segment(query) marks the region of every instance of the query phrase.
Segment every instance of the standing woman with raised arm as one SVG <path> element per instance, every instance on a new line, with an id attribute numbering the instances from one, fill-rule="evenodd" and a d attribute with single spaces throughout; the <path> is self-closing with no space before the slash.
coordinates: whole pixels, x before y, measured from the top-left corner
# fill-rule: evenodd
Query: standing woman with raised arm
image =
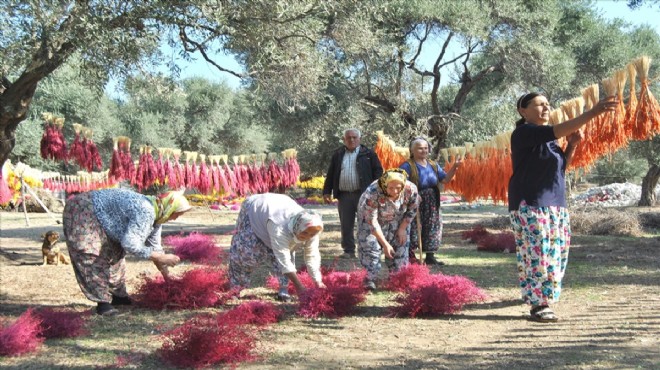
<path id="1" fill-rule="evenodd" d="M 553 126 L 548 125 L 550 108 L 547 98 L 539 93 L 529 93 L 520 97 L 517 102 L 517 109 L 522 118 L 518 120 L 511 137 L 511 152 L 513 173 L 509 183 L 508 194 L 510 218 L 515 236 L 520 288 L 523 300 L 531 306 L 531 320 L 542 322 L 554 322 L 559 319 L 550 308 L 550 303 L 558 300 L 561 292 L 562 280 L 567 264 L 571 236 L 570 221 L 565 198 L 565 171 L 573 156 L 575 149 L 583 138 L 582 127 L 598 115 L 610 111 L 614 111 L 618 102 L 613 96 L 602 100 L 590 110 L 575 118 Z M 568 144 L 564 151 L 558 144 L 556 140 L 566 136 Z M 588 140 L 599 140 L 593 137 Z"/>
<path id="2" fill-rule="evenodd" d="M 399 166 L 408 174 L 410 181 L 417 186 L 420 199 L 418 218 L 421 225 L 421 243 L 425 256 L 424 263 L 428 265 L 444 265 L 444 262 L 437 260 L 434 255 L 440 248 L 442 237 L 442 220 L 440 186 L 451 181 L 461 164 L 460 160 L 456 161 L 447 173 L 440 165 L 429 158 L 429 154 L 432 150 L 431 144 L 424 137 L 416 137 L 409 143 L 410 159 Z M 410 257 L 414 262 L 415 258 L 414 251 L 418 249 L 420 245 L 418 232 L 417 219 L 413 219 L 410 232 Z"/>

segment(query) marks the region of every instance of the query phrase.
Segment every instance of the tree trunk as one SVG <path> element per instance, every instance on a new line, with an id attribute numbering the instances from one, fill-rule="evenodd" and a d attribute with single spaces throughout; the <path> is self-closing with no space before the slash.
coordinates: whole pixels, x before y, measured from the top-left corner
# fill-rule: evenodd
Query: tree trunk
<path id="1" fill-rule="evenodd" d="M 644 178 L 642 183 L 641 196 L 637 206 L 654 206 L 656 201 L 655 192 L 655 188 L 660 178 L 660 167 L 656 164 L 652 164 Z"/>
<path id="2" fill-rule="evenodd" d="M 15 145 L 15 132 L 19 123 L 25 119 L 37 86 L 36 80 L 33 84 L 27 85 L 19 85 L 15 83 L 0 96 L 0 169 L 9 157 Z"/>
<path id="3" fill-rule="evenodd" d="M 76 45 L 70 42 L 67 41 L 51 45 L 44 43 L 43 49 L 34 55 L 32 61 L 25 70 L 0 96 L 0 168 L 4 165 L 15 145 L 15 132 L 18 124 L 25 119 L 39 82 L 50 74 L 65 62 L 68 57 L 75 51 Z M 71 17 L 61 25 L 64 27 L 73 21 Z"/>

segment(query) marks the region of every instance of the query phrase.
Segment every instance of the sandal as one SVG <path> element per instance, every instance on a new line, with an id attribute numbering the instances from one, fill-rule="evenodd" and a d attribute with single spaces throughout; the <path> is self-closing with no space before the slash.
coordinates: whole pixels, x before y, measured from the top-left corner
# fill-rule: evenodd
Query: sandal
<path id="1" fill-rule="evenodd" d="M 538 306 L 530 310 L 530 319 L 533 321 L 546 323 L 551 322 L 557 322 L 559 319 L 551 309 L 547 306 Z"/>
<path id="2" fill-rule="evenodd" d="M 278 301 L 287 303 L 292 301 L 292 297 L 287 293 L 285 292 L 280 292 L 279 294 L 278 292 L 277 299 Z"/>

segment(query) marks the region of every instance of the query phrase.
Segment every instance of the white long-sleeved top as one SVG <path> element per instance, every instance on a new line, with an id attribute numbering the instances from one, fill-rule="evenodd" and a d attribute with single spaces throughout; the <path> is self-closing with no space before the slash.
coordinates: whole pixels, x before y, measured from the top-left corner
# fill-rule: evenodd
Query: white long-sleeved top
<path id="1" fill-rule="evenodd" d="M 305 261 L 309 274 L 315 282 L 321 282 L 320 268 L 321 258 L 319 250 L 319 235 L 305 242 L 297 241 L 293 233 L 286 228 L 290 218 L 304 209 L 287 195 L 269 193 L 250 196 L 245 204 L 251 226 L 256 235 L 264 244 L 272 249 L 283 273 L 297 272 L 291 257 L 291 251 L 303 248 Z"/>

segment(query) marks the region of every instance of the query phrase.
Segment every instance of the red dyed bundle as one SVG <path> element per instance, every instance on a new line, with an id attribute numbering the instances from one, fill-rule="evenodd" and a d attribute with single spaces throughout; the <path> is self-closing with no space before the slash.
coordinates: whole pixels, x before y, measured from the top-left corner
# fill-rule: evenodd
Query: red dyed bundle
<path id="1" fill-rule="evenodd" d="M 161 275 L 155 278 L 146 277 L 144 282 L 138 287 L 137 292 L 134 296 L 135 305 L 151 309 L 194 309 L 221 305 L 238 293 L 230 289 L 229 281 L 225 271 L 220 269 L 203 268 L 191 270 L 184 273 L 182 277 L 172 277 L 168 280 L 164 280 Z"/>
<path id="2" fill-rule="evenodd" d="M 481 226 L 477 226 L 472 229 L 462 233 L 462 238 L 474 243 L 478 244 L 477 250 L 481 251 L 496 252 L 503 252 L 512 253 L 516 251 L 515 238 L 512 232 L 491 233 Z"/>
<path id="3" fill-rule="evenodd" d="M 464 231 L 462 234 L 462 239 L 467 240 L 468 240 L 473 243 L 478 243 L 482 238 L 487 237 L 490 233 L 482 226 L 477 226 L 470 230 Z"/>
<path id="4" fill-rule="evenodd" d="M 426 265 L 416 264 L 412 264 L 405 266 L 398 271 L 390 274 L 387 282 L 384 287 L 385 289 L 396 292 L 403 292 L 408 289 L 414 288 L 427 282 L 431 275 L 429 269 Z"/>
<path id="5" fill-rule="evenodd" d="M 283 312 L 274 304 L 269 302 L 255 301 L 250 301 L 242 304 L 224 313 L 219 314 L 218 319 L 221 323 L 228 325 L 242 325 L 249 324 L 259 326 L 265 326 L 279 322 L 283 316 Z"/>
<path id="6" fill-rule="evenodd" d="M 515 238 L 512 232 L 503 232 L 498 234 L 491 233 L 481 238 L 477 243 L 478 245 L 477 250 L 481 251 L 494 252 L 500 252 L 513 253 L 516 251 Z"/>
<path id="7" fill-rule="evenodd" d="M 117 141 L 119 154 L 123 170 L 123 176 L 122 178 L 127 180 L 132 183 L 134 182 L 136 170 L 130 151 L 131 139 L 122 135 L 121 137 L 117 137 Z"/>
<path id="8" fill-rule="evenodd" d="M 392 309 L 392 313 L 396 316 L 404 316 L 413 317 L 422 316 L 426 317 L 431 316 L 438 316 L 446 314 L 453 314 L 459 312 L 465 304 L 474 303 L 486 299 L 486 294 L 476 286 L 474 282 L 467 278 L 460 276 L 450 276 L 439 274 L 435 275 L 430 275 L 426 281 L 409 289 L 401 296 L 396 299 L 401 305 Z"/>
<path id="9" fill-rule="evenodd" d="M 75 134 L 74 140 L 71 145 L 68 151 L 68 158 L 74 161 L 82 167 L 85 161 L 85 146 L 81 137 L 81 133 L 82 125 L 75 123 L 71 126 L 73 126 Z"/>
<path id="10" fill-rule="evenodd" d="M 208 168 L 206 164 L 205 157 L 204 155 L 200 155 L 200 162 L 198 180 L 197 184 L 197 188 L 201 194 L 209 194 L 212 189 L 212 183 Z"/>
<path id="11" fill-rule="evenodd" d="M 31 309 L 29 309 L 19 317 L 15 322 L 4 327 L 0 331 L 0 356 L 18 356 L 35 351 L 45 339 L 39 336 L 41 330 L 40 325 L 40 319 L 36 317 Z"/>
<path id="12" fill-rule="evenodd" d="M 269 191 L 277 191 L 283 188 L 282 181 L 284 175 L 283 170 L 276 161 L 273 156 L 270 162 L 268 167 L 269 179 L 268 181 L 269 185 Z"/>
<path id="13" fill-rule="evenodd" d="M 183 260 L 194 262 L 208 262 L 221 263 L 222 261 L 221 255 L 222 253 L 221 249 L 217 247 L 214 241 L 213 236 L 195 232 L 193 232 L 186 236 L 168 236 L 164 238 L 164 243 L 174 247 L 174 254 Z"/>
<path id="14" fill-rule="evenodd" d="M 158 177 L 157 169 L 152 156 L 152 148 L 148 146 L 144 146 L 140 149 L 141 153 L 137 169 L 134 180 L 132 184 L 138 187 L 139 190 L 141 190 L 152 186 Z"/>
<path id="15" fill-rule="evenodd" d="M 43 159 L 50 159 L 63 161 L 67 161 L 67 147 L 62 130 L 64 122 L 64 118 L 58 118 L 49 113 L 44 113 L 43 118 L 45 122 L 45 129 L 40 144 L 40 152 Z"/>
<path id="16" fill-rule="evenodd" d="M 89 173 L 95 168 L 99 171 L 103 169 L 103 164 L 101 159 L 100 154 L 96 145 L 93 141 L 91 137 L 87 140 L 87 146 L 86 150 L 87 156 L 86 168 Z"/>
<path id="17" fill-rule="evenodd" d="M 301 293 L 299 297 L 299 305 L 297 313 L 302 316 L 309 318 L 326 317 L 333 318 L 345 316 L 353 312 L 358 304 L 365 300 L 366 292 L 362 287 L 358 288 L 347 286 L 336 286 L 324 288 L 310 288 Z"/>
<path id="18" fill-rule="evenodd" d="M 114 143 L 113 153 L 111 159 L 109 171 L 108 176 L 115 179 L 119 180 L 124 178 L 124 170 L 123 166 L 120 152 L 119 152 L 116 139 L 113 139 Z"/>
<path id="19" fill-rule="evenodd" d="M 82 336 L 89 332 L 86 327 L 86 316 L 89 316 L 89 312 L 83 313 L 72 311 L 55 310 L 50 308 L 43 308 L 35 311 L 34 316 L 41 321 L 40 328 L 41 334 L 39 335 L 47 339 L 56 338 L 68 338 Z"/>
<path id="20" fill-rule="evenodd" d="M 244 326 L 222 324 L 211 316 L 198 316 L 188 321 L 181 326 L 162 334 L 164 340 L 162 346 L 157 352 L 160 357 L 173 366 L 189 368 L 199 368 L 221 363 L 226 364 L 235 364 L 256 359 L 255 355 L 251 353 L 256 345 L 255 333 Z"/>

